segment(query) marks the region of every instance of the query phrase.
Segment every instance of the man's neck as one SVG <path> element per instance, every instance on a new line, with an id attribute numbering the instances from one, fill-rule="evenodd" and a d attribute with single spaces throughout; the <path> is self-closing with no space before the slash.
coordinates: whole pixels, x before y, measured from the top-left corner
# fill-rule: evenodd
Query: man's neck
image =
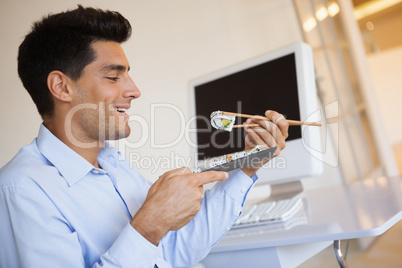
<path id="1" fill-rule="evenodd" d="M 65 122 L 62 120 L 58 120 L 44 119 L 44 124 L 47 129 L 55 136 L 61 141 L 78 154 L 86 160 L 95 167 L 99 168 L 97 159 L 100 151 L 104 145 L 104 141 L 94 140 L 88 139 L 84 139 L 75 133 L 74 128 L 67 130 L 63 127 L 65 126 L 56 122 Z"/>

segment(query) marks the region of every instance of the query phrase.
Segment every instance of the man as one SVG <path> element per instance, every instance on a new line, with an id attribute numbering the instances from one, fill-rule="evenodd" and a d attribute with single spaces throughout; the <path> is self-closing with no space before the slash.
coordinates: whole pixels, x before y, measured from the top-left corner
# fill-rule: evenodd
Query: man
<path id="1" fill-rule="evenodd" d="M 0 267 L 154 267 L 190 266 L 205 257 L 211 248 L 227 231 L 239 215 L 248 191 L 257 178 L 254 174 L 259 167 L 251 167 L 229 173 L 221 172 L 191 173 L 187 167 L 166 172 L 152 185 L 125 161 L 119 161 L 119 151 L 108 146 L 104 141 L 128 137 L 130 133 L 126 111 L 131 107 L 131 101 L 140 97 L 140 92 L 128 74 L 130 66 L 120 44 L 130 37 L 131 27 L 128 21 L 117 12 L 106 11 L 78 6 L 75 10 L 48 16 L 35 24 L 20 46 L 18 58 L 18 71 L 24 86 L 32 97 L 43 120 L 38 136 L 30 145 L 23 147 L 13 159 L 0 170 Z M 247 128 L 246 150 L 258 144 L 267 147 L 277 146 L 276 156 L 285 147 L 288 125 L 280 114 L 268 110 L 267 114 L 273 121 L 255 121 L 261 127 Z M 203 184 L 219 181 L 203 198 Z"/>

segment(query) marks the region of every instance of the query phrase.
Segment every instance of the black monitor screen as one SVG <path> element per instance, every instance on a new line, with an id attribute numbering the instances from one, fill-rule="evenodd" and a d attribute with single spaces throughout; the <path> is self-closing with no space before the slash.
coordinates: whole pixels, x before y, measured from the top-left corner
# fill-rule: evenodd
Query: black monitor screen
<path id="1" fill-rule="evenodd" d="M 243 150 L 244 150 L 244 140 L 246 133 L 242 128 L 235 128 L 230 132 L 215 129 L 210 127 L 210 114 L 216 110 L 255 115 L 264 115 L 266 110 L 274 110 L 285 115 L 287 119 L 300 120 L 295 58 L 294 53 L 282 57 L 226 76 L 197 86 L 195 88 L 195 101 L 197 120 L 197 130 L 198 156 L 199 160 Z M 288 141 L 294 139 L 301 138 L 301 128 L 297 126 L 293 126 L 289 128 L 289 134 Z M 241 124 L 247 119 L 236 117 L 236 124 Z"/>

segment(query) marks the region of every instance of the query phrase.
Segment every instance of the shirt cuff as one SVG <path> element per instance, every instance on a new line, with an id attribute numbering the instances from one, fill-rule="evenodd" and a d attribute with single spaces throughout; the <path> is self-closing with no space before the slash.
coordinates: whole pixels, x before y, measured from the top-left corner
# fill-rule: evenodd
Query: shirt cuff
<path id="1" fill-rule="evenodd" d="M 147 240 L 141 235 L 128 223 L 107 253 L 111 259 L 118 263 L 123 267 L 154 267 L 156 261 L 158 257 L 158 248 Z"/>

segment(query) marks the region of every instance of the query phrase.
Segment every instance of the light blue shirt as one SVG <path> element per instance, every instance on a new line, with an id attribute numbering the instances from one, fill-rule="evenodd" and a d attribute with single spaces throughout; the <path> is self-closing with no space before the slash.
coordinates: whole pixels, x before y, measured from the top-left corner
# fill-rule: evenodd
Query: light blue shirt
<path id="1" fill-rule="evenodd" d="M 98 162 L 102 169 L 96 168 L 60 141 L 45 127 L 41 125 L 38 137 L 29 145 L 23 147 L 13 159 L 0 170 L 0 268 L 29 267 L 51 268 L 62 267 L 153 267 L 156 263 L 159 268 L 190 266 L 205 257 L 213 246 L 222 238 L 239 215 L 247 193 L 257 178 L 250 178 L 240 170 L 231 172 L 228 180 L 218 183 L 205 195 L 201 202 L 201 209 L 189 223 L 178 231 L 167 232 L 157 247 L 149 242 L 136 231 L 129 223 L 143 203 L 151 184 L 146 180 L 122 158 L 117 149 L 106 146 L 99 153 Z"/>

